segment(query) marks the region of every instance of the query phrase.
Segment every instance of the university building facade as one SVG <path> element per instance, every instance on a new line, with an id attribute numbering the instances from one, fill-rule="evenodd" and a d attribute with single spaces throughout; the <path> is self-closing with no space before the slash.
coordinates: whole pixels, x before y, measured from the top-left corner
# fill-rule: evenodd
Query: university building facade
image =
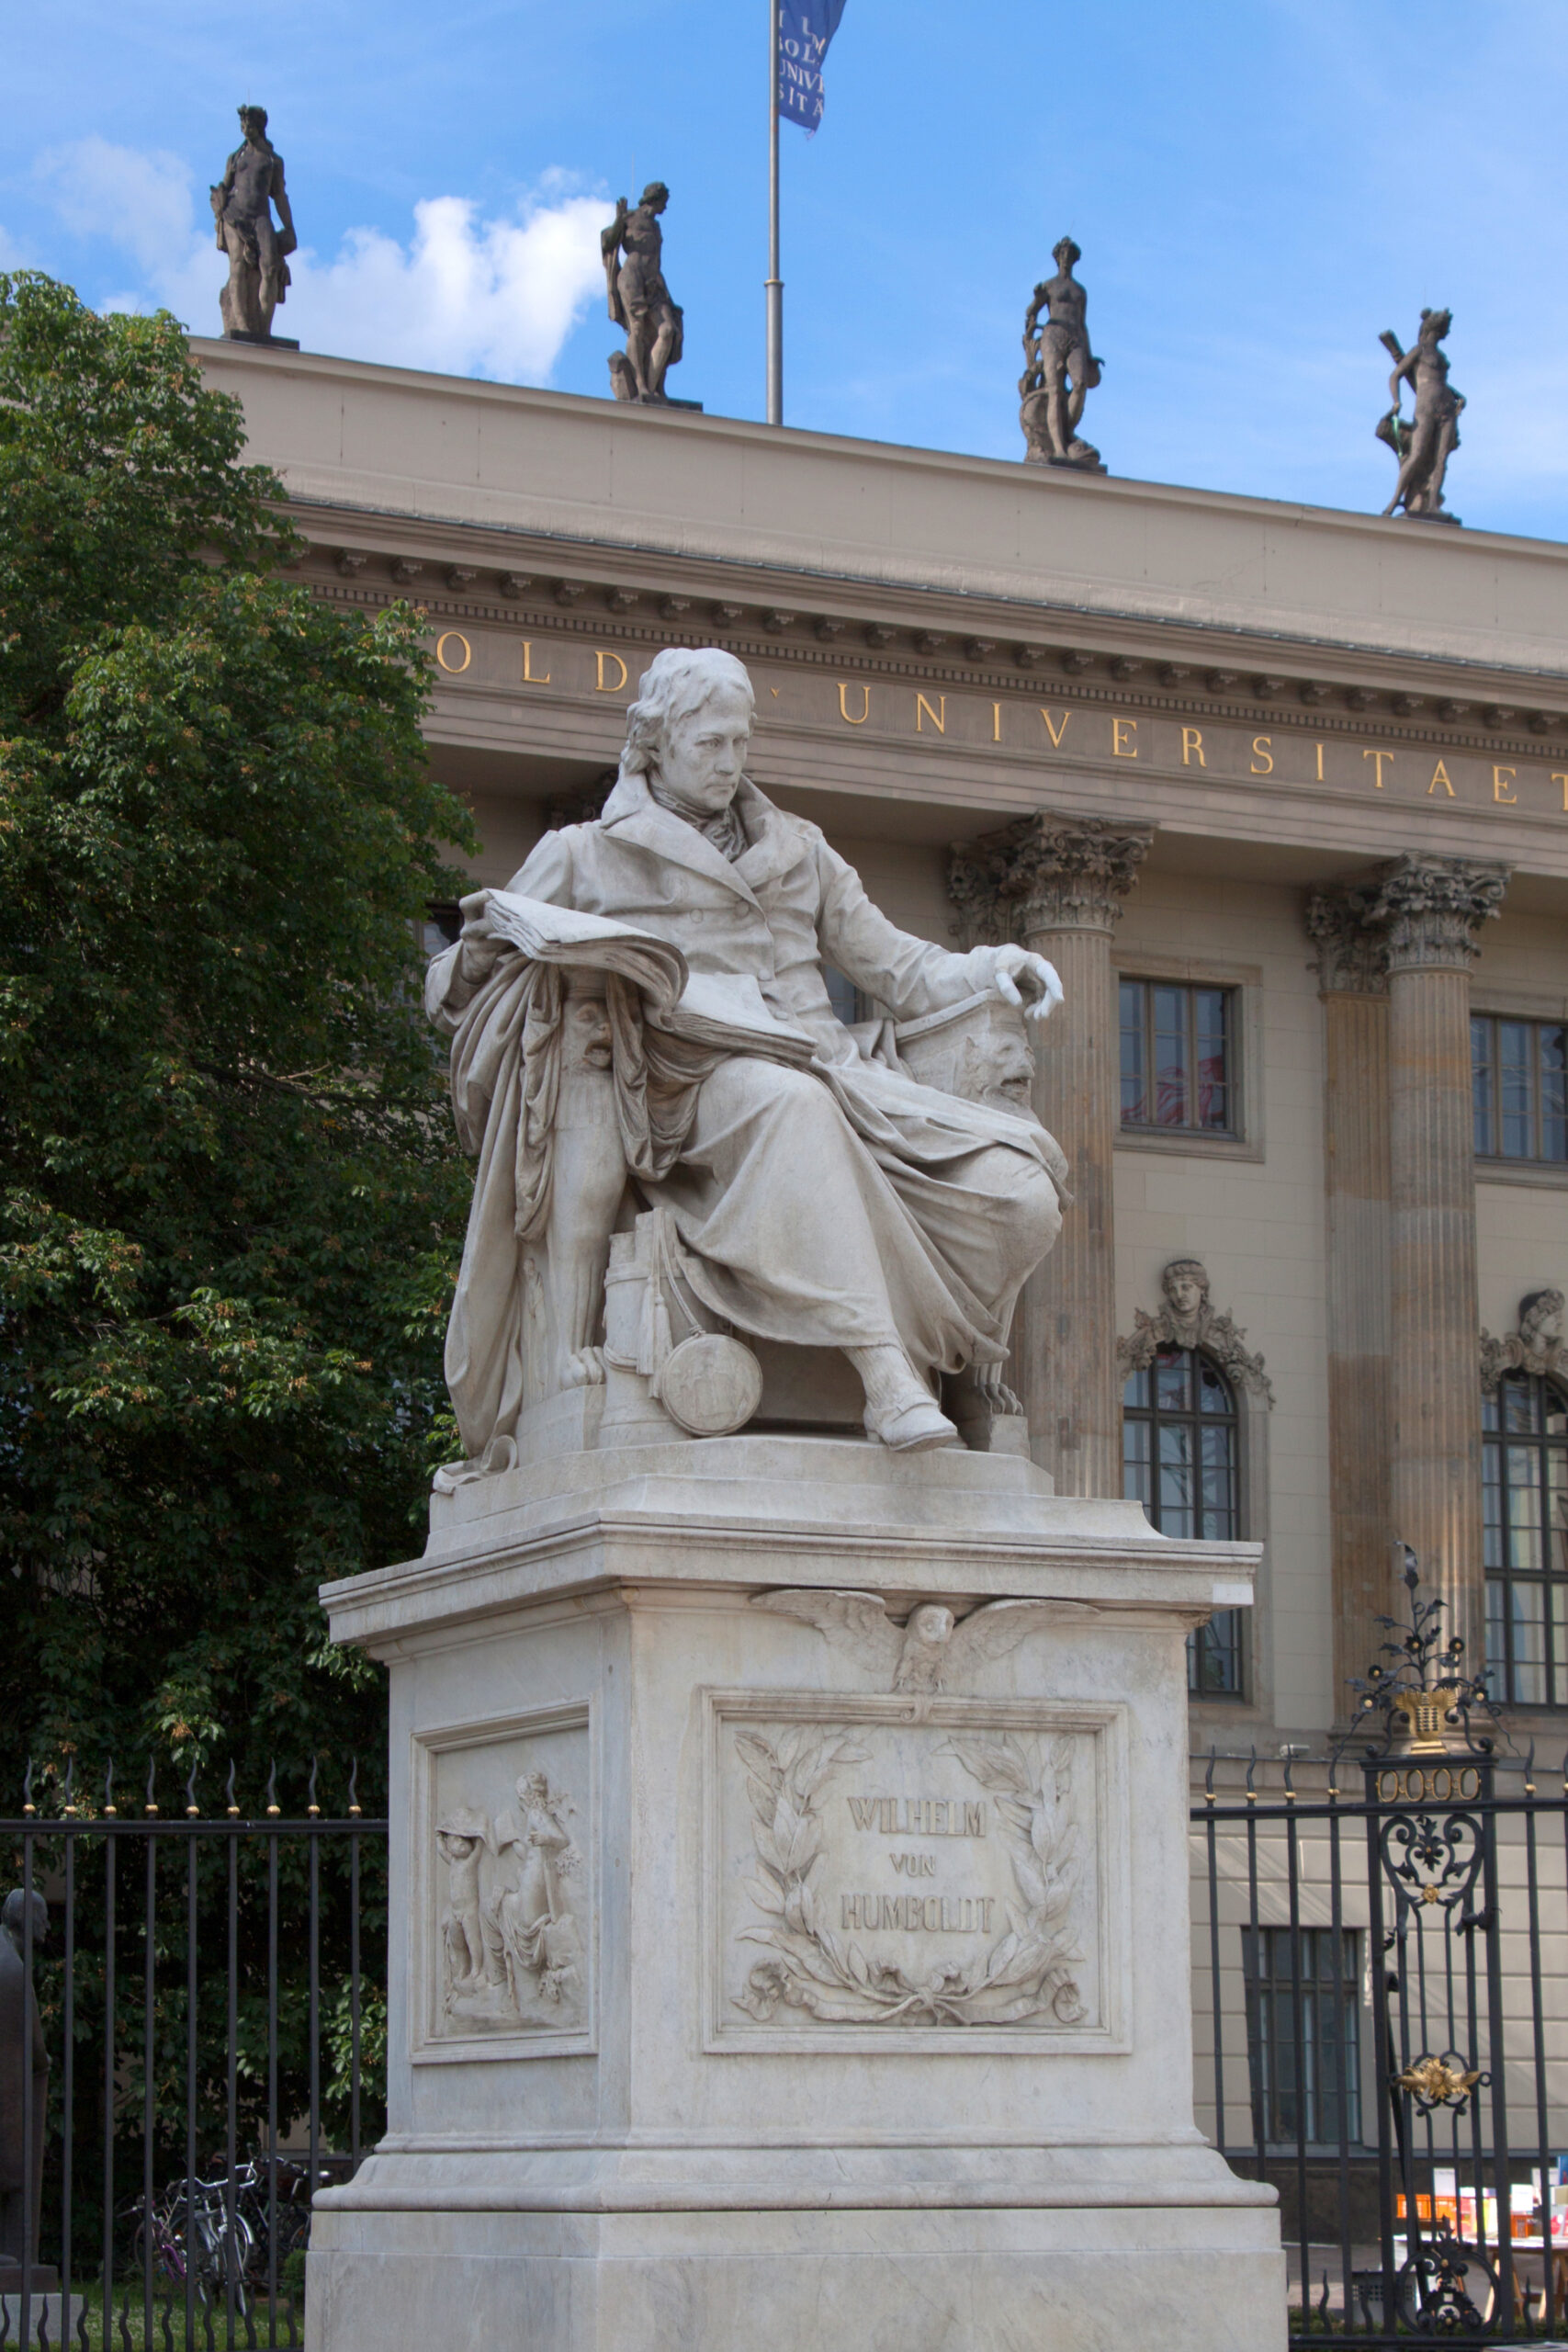
<path id="1" fill-rule="evenodd" d="M 207 380 L 243 401 L 253 454 L 282 473 L 317 594 L 355 609 L 406 596 L 426 610 L 439 684 L 428 730 L 433 763 L 472 808 L 482 844 L 474 883 L 505 883 L 546 827 L 595 812 L 641 670 L 661 645 L 716 642 L 746 662 L 759 696 L 751 773 L 770 796 L 819 823 L 895 922 L 943 943 L 1015 937 L 1057 965 L 1066 1002 L 1038 1040 L 1037 1109 L 1069 1154 L 1075 1198 L 1060 1244 L 1024 1295 L 1013 1358 L 1038 1456 L 1066 1493 L 1134 1492 L 1168 1532 L 1263 1542 L 1258 1608 L 1222 1617 L 1191 1645 L 1192 1747 L 1230 1756 L 1323 1748 L 1395 1601 L 1394 1542 L 1409 1544 L 1523 1739 L 1568 1737 L 1568 1362 L 1552 1295 L 1568 1286 L 1568 550 L 1550 544 L 1028 467 L 199 340 Z"/>

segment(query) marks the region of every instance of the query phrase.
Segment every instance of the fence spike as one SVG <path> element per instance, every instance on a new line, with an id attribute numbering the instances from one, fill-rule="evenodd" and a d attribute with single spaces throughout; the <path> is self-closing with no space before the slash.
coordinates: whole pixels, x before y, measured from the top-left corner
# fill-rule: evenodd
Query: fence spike
<path id="1" fill-rule="evenodd" d="M 232 1758 L 230 1759 L 226 1787 L 226 1809 L 229 1816 L 233 1817 L 238 1815 L 240 1809 L 235 1799 L 235 1768 Z"/>
<path id="2" fill-rule="evenodd" d="M 62 1811 L 64 1817 L 74 1818 L 76 1812 L 73 1797 L 75 1772 L 75 1755 L 73 1750 L 68 1754 L 66 1772 L 62 1791 Z"/>
<path id="3" fill-rule="evenodd" d="M 114 1770 L 111 1758 L 106 1768 L 104 1786 L 104 1803 L 103 1809 L 105 1816 L 110 1818 L 117 1817 L 117 1807 L 113 1801 Z"/>
<path id="4" fill-rule="evenodd" d="M 357 1800 L 357 1758 L 355 1754 L 351 1759 L 351 1771 L 349 1784 L 347 1811 L 349 1817 L 360 1817 L 362 1809 Z"/>
<path id="5" fill-rule="evenodd" d="M 1216 1746 L 1212 1742 L 1209 1757 L 1204 1787 L 1205 1803 L 1212 1806 L 1215 1800 L 1214 1779 L 1216 1758 Z M 1565 1756 L 1565 1772 L 1568 1772 L 1568 1756 Z"/>
<path id="6" fill-rule="evenodd" d="M 1257 1750 L 1255 1743 L 1252 1747 L 1246 1780 L 1246 1795 L 1247 1804 L 1255 1804 L 1257 1800 L 1255 1779 L 1257 1760 Z"/>
<path id="7" fill-rule="evenodd" d="M 157 1816 L 159 1809 L 154 1798 L 154 1786 L 156 1760 L 155 1756 L 150 1758 L 147 1777 L 144 1808 L 145 1814 L 151 1816 Z"/>
<path id="8" fill-rule="evenodd" d="M 1525 1792 L 1532 1797 L 1536 1792 L 1533 1776 L 1535 1744 L 1533 1738 L 1529 1741 L 1525 1767 Z"/>
<path id="9" fill-rule="evenodd" d="M 32 1790 L 34 1769 L 30 1754 L 27 1760 L 24 1781 L 22 1813 L 24 1817 L 31 1817 L 36 1814 L 36 1808 L 32 1801 Z"/>
<path id="10" fill-rule="evenodd" d="M 268 1781 L 265 1794 L 265 1810 L 268 1817 L 276 1817 L 281 1811 L 276 1800 L 276 1758 L 269 1759 L 270 1765 Z"/>
<path id="11" fill-rule="evenodd" d="M 316 1798 L 319 1766 L 319 1758 L 313 1753 L 309 1783 L 307 1811 L 309 1816 L 314 1818 L 319 1816 L 320 1807 Z"/>
<path id="12" fill-rule="evenodd" d="M 1283 1759 L 1284 1793 L 1287 1803 L 1292 1804 L 1295 1803 L 1296 1793 L 1293 1785 L 1292 1757 L 1288 1751 Z"/>
<path id="13" fill-rule="evenodd" d="M 185 1792 L 186 1799 L 186 1813 L 187 1817 L 199 1817 L 200 1808 L 197 1797 L 195 1785 L 197 1764 L 194 1760 L 186 1781 Z"/>

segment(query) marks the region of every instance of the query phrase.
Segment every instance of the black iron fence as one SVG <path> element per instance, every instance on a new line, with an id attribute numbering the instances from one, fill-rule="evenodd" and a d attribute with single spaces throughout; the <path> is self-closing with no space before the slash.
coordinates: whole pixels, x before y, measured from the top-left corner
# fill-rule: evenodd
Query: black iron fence
<path id="1" fill-rule="evenodd" d="M 1261 1789 L 1257 1763 L 1209 1761 L 1206 1801 L 1194 1809 L 1195 2014 L 1200 2119 L 1233 2166 L 1277 2184 L 1291 2257 L 1292 2344 L 1450 2345 L 1456 2335 L 1520 2341 L 1568 2335 L 1568 1762 L 1539 1786 L 1530 1757 L 1507 1758 L 1450 1734 L 1422 1747 L 1408 1737 L 1364 1758 L 1277 1765 Z"/>
<path id="2" fill-rule="evenodd" d="M 135 1805 L 117 1805 L 112 1774 L 90 1803 L 75 1792 L 73 1777 L 0 1827 L 9 1889 L 0 1937 L 0 2349 L 73 2344 L 83 2352 L 181 2352 L 300 2344 L 310 2199 L 316 2187 L 351 2175 L 384 2124 L 387 1823 L 362 1816 L 352 1773 L 336 1814 L 322 1806 L 314 1768 L 306 1789 L 280 1793 L 274 1775 L 259 1811 L 245 1812 L 230 1780 L 221 1811 L 205 1812 L 193 1774 L 175 1810 L 162 1811 L 152 1780 Z"/>

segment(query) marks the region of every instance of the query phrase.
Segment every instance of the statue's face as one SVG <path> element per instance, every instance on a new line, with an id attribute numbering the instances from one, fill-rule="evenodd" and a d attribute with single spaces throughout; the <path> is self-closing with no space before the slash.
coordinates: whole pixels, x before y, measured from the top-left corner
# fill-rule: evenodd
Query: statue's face
<path id="1" fill-rule="evenodd" d="M 1195 1316 L 1202 1303 L 1204 1287 L 1193 1274 L 1179 1271 L 1169 1277 L 1166 1285 L 1168 1297 L 1176 1315 L 1186 1321 Z"/>
<path id="2" fill-rule="evenodd" d="M 449 1832 L 441 1832 L 437 1840 L 445 1857 L 451 1864 L 467 1860 L 473 1851 L 478 1840 Z"/>
<path id="3" fill-rule="evenodd" d="M 737 685 L 716 685 L 697 708 L 667 723 L 656 766 L 664 792 L 685 808 L 706 816 L 717 815 L 730 803 L 743 773 L 751 733 L 752 711 L 750 699 Z"/>

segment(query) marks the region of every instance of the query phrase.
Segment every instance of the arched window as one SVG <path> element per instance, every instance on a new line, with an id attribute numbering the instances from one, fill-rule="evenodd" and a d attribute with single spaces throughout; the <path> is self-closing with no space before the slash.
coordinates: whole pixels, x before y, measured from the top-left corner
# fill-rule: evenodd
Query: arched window
<path id="1" fill-rule="evenodd" d="M 1516 1371 L 1505 1374 L 1483 1401 L 1484 1527 L 1483 1544 L 1487 1600 L 1486 1652 L 1488 1681 L 1496 1700 L 1522 1706 L 1568 1706 L 1568 1397 L 1556 1384 L 1539 1374 Z"/>
<path id="2" fill-rule="evenodd" d="M 1213 1363 L 1197 1349 L 1159 1346 L 1149 1366 L 1133 1371 L 1123 1386 L 1123 1496 L 1141 1501 L 1153 1526 L 1168 1536 L 1203 1540 L 1234 1540 L 1238 1532 L 1238 1422 L 1234 1392 Z M 1204 1696 L 1239 1696 L 1244 1694 L 1242 1611 L 1221 1611 L 1188 1642 L 1190 1690 Z"/>

